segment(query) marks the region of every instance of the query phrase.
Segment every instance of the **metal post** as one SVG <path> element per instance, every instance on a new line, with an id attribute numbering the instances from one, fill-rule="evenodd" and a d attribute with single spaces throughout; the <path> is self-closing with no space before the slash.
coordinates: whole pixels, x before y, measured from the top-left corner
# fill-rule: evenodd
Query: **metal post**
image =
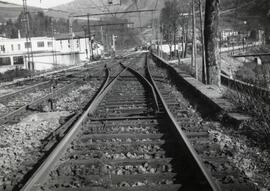
<path id="1" fill-rule="evenodd" d="M 53 60 L 53 64 L 57 64 L 57 57 L 56 53 L 54 49 L 54 31 L 53 18 L 51 21 L 52 36 L 52 48 Z"/>
<path id="2" fill-rule="evenodd" d="M 112 36 L 112 40 L 113 46 L 112 44 L 113 52 L 114 55 L 112 56 L 115 56 L 116 48 L 116 43 L 115 45 L 116 37 L 118 37 L 113 34 Z"/>
<path id="3" fill-rule="evenodd" d="M 195 78 L 198 79 L 198 68 L 196 58 L 197 51 L 196 38 L 196 16 L 195 7 L 195 3 L 194 1 L 196 0 L 192 0 L 192 13 L 193 29 L 193 41 L 192 45 L 193 43 L 192 54 L 192 65 L 195 66 Z"/>
<path id="4" fill-rule="evenodd" d="M 87 44 L 87 40 L 86 29 L 87 28 L 83 27 L 85 40 L 85 50 L 87 60 L 88 58 L 88 53 Z"/>
<path id="5" fill-rule="evenodd" d="M 90 16 L 91 15 L 87 14 L 87 24 L 88 28 L 87 26 L 88 32 L 89 46 L 89 55 L 90 53 L 91 50 L 91 54 L 92 54 L 92 46 L 91 39 L 90 24 Z M 88 57 L 91 59 L 92 59 L 92 55 L 91 55 Z"/>
<path id="6" fill-rule="evenodd" d="M 100 29 L 101 37 L 101 41 L 104 46 L 105 46 L 104 43 L 105 45 L 104 40 L 103 28 L 102 25 Z"/>
<path id="7" fill-rule="evenodd" d="M 71 56 L 73 61 L 74 59 L 74 65 L 76 60 L 75 58 L 74 47 L 73 30 L 73 26 L 72 25 L 73 21 L 72 17 L 69 17 L 69 28 L 70 38 L 70 42 Z"/>
<path id="8" fill-rule="evenodd" d="M 27 62 L 28 69 L 32 69 L 35 67 L 32 64 L 34 63 L 33 60 L 33 55 L 31 39 L 30 34 L 30 29 L 29 18 L 29 14 L 27 4 L 27 0 L 23 0 L 23 12 L 24 16 L 23 20 L 25 24 L 26 40 L 27 45 L 31 47 L 27 47 L 27 60 L 28 64 Z M 31 65 L 30 63 L 31 62 Z"/>

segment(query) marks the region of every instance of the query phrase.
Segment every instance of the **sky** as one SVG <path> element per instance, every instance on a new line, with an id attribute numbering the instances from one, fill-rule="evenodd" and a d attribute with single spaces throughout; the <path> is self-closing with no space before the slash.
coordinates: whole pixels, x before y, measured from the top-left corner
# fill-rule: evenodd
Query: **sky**
<path id="1" fill-rule="evenodd" d="M 30 6 L 32 6 L 46 8 L 52 7 L 62 4 L 73 1 L 74 0 L 27 0 L 27 4 Z M 22 0 L 2 0 L 2 1 L 18 4 L 22 4 Z"/>

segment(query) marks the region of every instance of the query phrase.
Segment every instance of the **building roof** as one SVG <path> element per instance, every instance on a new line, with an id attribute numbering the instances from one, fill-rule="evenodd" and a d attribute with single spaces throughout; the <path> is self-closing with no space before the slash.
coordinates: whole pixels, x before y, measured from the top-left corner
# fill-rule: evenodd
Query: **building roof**
<path id="1" fill-rule="evenodd" d="M 15 42 L 22 41 L 26 41 L 26 38 L 1 38 L 0 36 L 0 42 Z M 46 37 L 31 37 L 31 40 L 37 41 L 38 40 L 50 40 L 53 38 L 49 37 L 44 36 Z"/>
<path id="2" fill-rule="evenodd" d="M 72 34 L 68 33 L 56 34 L 55 37 L 56 40 L 67 40 L 72 38 L 75 39 L 85 38 L 85 34 L 83 33 L 85 32 L 77 32 Z M 87 35 L 86 35 L 87 38 L 89 36 Z"/>

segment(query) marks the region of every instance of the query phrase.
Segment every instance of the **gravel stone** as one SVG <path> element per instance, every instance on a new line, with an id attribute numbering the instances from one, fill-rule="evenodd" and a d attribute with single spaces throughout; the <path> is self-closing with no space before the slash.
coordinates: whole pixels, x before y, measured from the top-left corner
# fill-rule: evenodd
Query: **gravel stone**
<path id="1" fill-rule="evenodd" d="M 69 115 L 69 112 L 55 112 L 51 113 L 38 113 L 30 115 L 17 124 L 11 125 L 8 124 L 2 125 L 3 131 L 1 132 L 0 149 L 0 167 L 1 165 L 0 173 L 0 177 L 5 177 L 2 179 L 0 179 L 2 185 L 13 185 L 17 183 L 28 171 L 31 166 L 37 162 L 37 160 L 43 155 L 40 152 L 42 144 L 42 140 L 46 138 L 52 131 L 59 127 L 59 120 L 60 116 L 65 116 Z M 20 176 L 16 177 L 16 174 L 20 173 Z M 6 189 L 0 187 L 0 190 Z M 15 177 L 13 176 L 15 173 Z"/>

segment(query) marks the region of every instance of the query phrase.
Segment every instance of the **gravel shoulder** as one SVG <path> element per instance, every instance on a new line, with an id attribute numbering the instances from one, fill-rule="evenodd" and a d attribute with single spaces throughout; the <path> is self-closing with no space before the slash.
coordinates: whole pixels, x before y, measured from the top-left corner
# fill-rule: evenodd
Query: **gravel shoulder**
<path id="1" fill-rule="evenodd" d="M 14 190 L 14 186 L 16 186 L 33 167 L 47 152 L 42 150 L 46 143 L 45 139 L 53 132 L 61 126 L 63 122 L 63 119 L 67 119 L 71 115 L 80 110 L 91 98 L 102 82 L 94 79 L 90 81 L 80 82 L 75 88 L 75 86 L 65 94 L 60 96 L 55 99 L 54 108 L 53 112 L 48 112 L 49 110 L 47 105 L 43 106 L 42 112 L 36 112 L 25 117 L 18 123 L 14 124 L 4 124 L 1 126 L 0 155 L 0 190 Z"/>
<path id="2" fill-rule="evenodd" d="M 37 159 L 43 155 L 41 151 L 42 145 L 43 147 L 42 141 L 53 131 L 60 126 L 59 121 L 61 117 L 67 117 L 71 113 L 64 111 L 62 112 L 37 113 L 30 115 L 25 118 L 20 122 L 16 124 L 11 125 L 7 124 L 1 126 L 0 154 L 0 167 L 1 165 L 0 174 L 0 190 L 11 190 L 11 189 L 32 167 L 37 161 Z"/>
<path id="3" fill-rule="evenodd" d="M 229 162 L 226 168 L 237 168 L 243 175 L 244 179 L 248 178 L 260 191 L 270 190 L 270 167 L 269 163 L 270 159 L 270 153 L 266 150 L 260 149 L 259 145 L 254 145 L 245 135 L 241 134 L 240 130 L 238 129 L 231 128 L 221 123 L 207 119 L 202 117 L 200 113 L 196 111 L 196 108 L 193 108 L 178 89 L 174 85 L 170 85 L 169 81 L 165 82 L 167 83 L 163 83 L 166 88 L 171 90 L 172 95 L 176 97 L 179 104 L 183 108 L 189 112 L 185 115 L 188 115 L 190 120 L 197 124 L 197 128 L 206 128 L 210 137 L 207 140 L 209 145 L 208 150 L 203 150 L 201 151 L 196 149 L 197 152 L 202 152 L 198 155 L 205 156 L 219 156 L 226 157 Z M 224 181 L 232 182 L 237 180 L 232 176 L 231 177 L 227 177 Z M 168 80 L 169 76 L 166 72 L 162 72 L 163 78 Z M 202 143 L 199 142 L 193 142 L 191 141 L 195 148 Z M 161 68 L 160 71 L 154 71 L 155 74 L 157 72 L 161 73 Z M 177 113 L 174 113 L 174 114 L 177 119 Z"/>

